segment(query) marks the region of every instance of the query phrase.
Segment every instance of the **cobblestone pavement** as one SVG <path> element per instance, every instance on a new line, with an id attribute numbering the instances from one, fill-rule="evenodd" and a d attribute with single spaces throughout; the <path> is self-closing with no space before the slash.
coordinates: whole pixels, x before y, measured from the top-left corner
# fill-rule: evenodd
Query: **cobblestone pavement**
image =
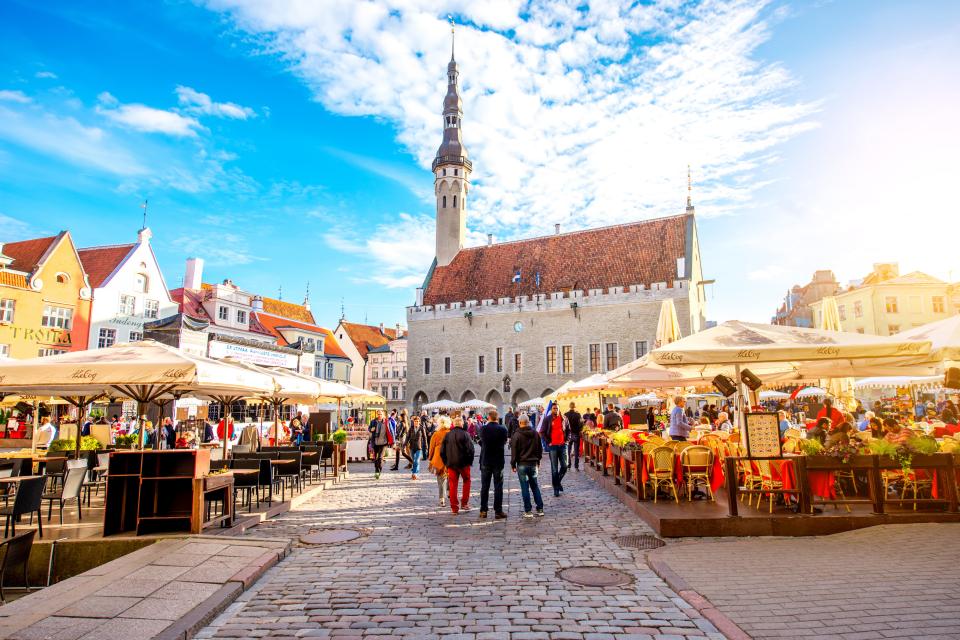
<path id="1" fill-rule="evenodd" d="M 545 517 L 523 521 L 517 478 L 506 472 L 508 520 L 478 519 L 479 472 L 473 468 L 472 511 L 455 516 L 437 504 L 437 484 L 429 473 L 414 483 L 405 472 L 386 472 L 380 481 L 373 481 L 370 465 L 352 465 L 349 481 L 319 495 L 316 500 L 252 530 L 249 535 L 294 537 L 325 527 L 363 528 L 368 535 L 347 543 L 326 547 L 300 545 L 196 637 L 201 638 L 402 637 L 488 640 L 690 638 L 724 638 L 722 634 L 648 568 L 642 551 L 620 547 L 612 538 L 623 534 L 652 533 L 641 520 L 581 473 L 571 472 L 565 481 L 565 494 L 557 499 L 545 491 Z M 631 586 L 610 588 L 587 588 L 558 579 L 557 570 L 579 565 L 608 566 L 626 571 L 636 580 Z M 540 478 L 549 484 L 549 465 L 546 460 Z"/>
<path id="2" fill-rule="evenodd" d="M 960 540 L 960 524 L 930 524 L 878 526 L 819 538 L 759 538 L 673 544 L 651 552 L 651 561 L 664 562 L 673 572 L 754 638 L 826 638 L 852 640 L 891 638 L 958 639 L 960 635 L 960 570 L 957 557 Z"/>

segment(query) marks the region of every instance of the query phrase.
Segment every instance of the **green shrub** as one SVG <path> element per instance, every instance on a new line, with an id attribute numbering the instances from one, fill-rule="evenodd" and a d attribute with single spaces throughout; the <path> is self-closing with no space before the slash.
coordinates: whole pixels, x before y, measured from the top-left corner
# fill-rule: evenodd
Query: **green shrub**
<path id="1" fill-rule="evenodd" d="M 820 441 L 816 439 L 800 439 L 799 444 L 800 448 L 804 455 L 811 456 L 817 455 L 821 453 L 824 447 Z"/>
<path id="2" fill-rule="evenodd" d="M 335 444 L 341 445 L 346 443 L 348 436 L 347 432 L 343 429 L 339 429 L 332 433 L 332 439 Z"/>

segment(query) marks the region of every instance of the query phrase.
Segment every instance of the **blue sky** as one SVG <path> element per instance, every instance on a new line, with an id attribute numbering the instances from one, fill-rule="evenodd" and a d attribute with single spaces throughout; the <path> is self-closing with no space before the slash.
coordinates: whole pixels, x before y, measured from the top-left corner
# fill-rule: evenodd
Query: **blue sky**
<path id="1" fill-rule="evenodd" d="M 328 326 L 337 322 L 342 299 L 351 320 L 399 322 L 433 254 L 430 159 L 440 139 L 440 112 L 449 42 L 445 14 L 454 14 L 465 101 L 464 137 L 476 166 L 469 208 L 470 243 L 527 236 L 549 231 L 557 221 L 569 230 L 675 213 L 684 205 L 686 164 L 692 164 L 706 276 L 714 279 L 710 318 L 767 320 L 787 288 L 821 268 L 833 268 L 842 282 L 863 275 L 874 261 L 899 260 L 902 268 L 958 279 L 956 204 L 950 199 L 960 166 L 960 131 L 954 114 L 960 91 L 960 4 L 948 2 L 750 2 L 746 0 L 594 4 L 512 1 L 256 2 L 241 0 L 99 3 L 92 8 L 67 2 L 28 3 L 5 0 L 0 25 L 0 242 L 70 230 L 81 246 L 132 241 L 141 222 L 141 202 L 147 197 L 156 250 L 171 288 L 179 284 L 187 256 L 205 257 L 208 282 L 229 277 L 248 290 L 301 301 L 308 281 L 315 315 Z"/>

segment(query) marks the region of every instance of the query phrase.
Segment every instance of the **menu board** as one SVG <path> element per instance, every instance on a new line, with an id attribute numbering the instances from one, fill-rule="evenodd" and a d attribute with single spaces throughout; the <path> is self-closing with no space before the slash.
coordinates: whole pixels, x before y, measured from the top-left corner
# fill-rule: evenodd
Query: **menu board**
<path id="1" fill-rule="evenodd" d="M 781 457 L 782 453 L 778 419 L 778 413 L 760 412 L 749 412 L 745 414 L 746 424 L 747 447 L 749 457 Z"/>

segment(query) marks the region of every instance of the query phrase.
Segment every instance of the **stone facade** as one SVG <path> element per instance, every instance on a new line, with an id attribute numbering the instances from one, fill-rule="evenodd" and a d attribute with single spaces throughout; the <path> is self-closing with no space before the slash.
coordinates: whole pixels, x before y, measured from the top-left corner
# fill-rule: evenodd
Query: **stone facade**
<path id="1" fill-rule="evenodd" d="M 383 396 L 387 401 L 387 409 L 400 408 L 406 405 L 407 365 L 407 337 L 401 337 L 385 345 L 368 350 L 367 379 L 365 387 Z"/>
<path id="2" fill-rule="evenodd" d="M 551 392 L 568 380 L 575 380 L 625 364 L 654 347 L 657 324 L 663 299 L 672 298 L 676 307 L 682 334 L 691 333 L 690 293 L 687 281 L 675 281 L 672 287 L 630 287 L 626 292 L 586 295 L 582 292 L 558 293 L 537 299 L 506 299 L 500 304 L 455 304 L 409 308 L 408 403 L 415 407 L 444 398 L 461 401 L 477 398 L 495 404 L 500 408 Z M 555 365 L 548 374 L 547 347 L 555 347 Z M 616 361 L 607 362 L 607 344 L 615 344 Z M 570 347 L 570 368 L 564 371 L 564 346 Z M 599 351 L 599 363 L 595 357 L 591 367 L 591 344 Z M 519 372 L 514 364 L 518 353 L 521 359 Z M 427 357 L 430 361 L 430 373 L 424 371 Z M 450 372 L 446 373 L 446 358 L 450 360 Z M 484 358 L 482 374 L 480 370 L 480 356 Z"/>

